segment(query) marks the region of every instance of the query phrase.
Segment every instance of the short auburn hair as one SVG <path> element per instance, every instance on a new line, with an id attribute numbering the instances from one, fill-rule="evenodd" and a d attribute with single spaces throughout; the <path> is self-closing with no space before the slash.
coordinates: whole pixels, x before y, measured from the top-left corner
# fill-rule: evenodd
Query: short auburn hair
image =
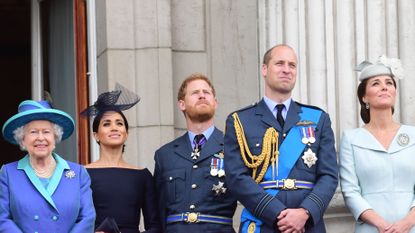
<path id="1" fill-rule="evenodd" d="M 207 77 L 206 75 L 199 73 L 195 73 L 190 75 L 189 75 L 182 83 L 179 89 L 177 97 L 178 101 L 181 100 L 183 100 L 186 94 L 186 89 L 189 83 L 195 80 L 202 80 L 206 82 L 210 87 L 212 90 L 213 96 L 216 96 L 215 90 L 211 82 Z"/>

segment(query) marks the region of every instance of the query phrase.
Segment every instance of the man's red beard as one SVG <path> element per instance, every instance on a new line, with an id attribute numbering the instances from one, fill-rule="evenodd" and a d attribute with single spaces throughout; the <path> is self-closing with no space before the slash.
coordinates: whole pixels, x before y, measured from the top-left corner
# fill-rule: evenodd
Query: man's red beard
<path id="1" fill-rule="evenodd" d="M 194 107 L 193 107 L 188 111 L 186 113 L 189 118 L 193 121 L 198 122 L 205 122 L 213 118 L 214 114 L 215 114 L 215 110 L 210 104 L 205 101 L 202 102 L 208 106 L 206 107 L 199 107 L 197 106 L 198 104 Z"/>

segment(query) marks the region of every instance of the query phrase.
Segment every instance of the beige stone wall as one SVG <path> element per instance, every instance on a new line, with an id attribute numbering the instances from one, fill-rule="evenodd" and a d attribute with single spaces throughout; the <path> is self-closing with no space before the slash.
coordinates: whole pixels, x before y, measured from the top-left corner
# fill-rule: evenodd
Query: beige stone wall
<path id="1" fill-rule="evenodd" d="M 117 81 L 140 94 L 142 99 L 136 108 L 127 112 L 131 127 L 126 154 L 129 162 L 154 170 L 153 154 L 158 147 L 182 134 L 186 128 L 182 113 L 177 109 L 176 102 L 177 89 L 184 78 L 194 72 L 206 73 L 211 79 L 216 88 L 219 107 L 215 118 L 217 127 L 223 129 L 226 116 L 232 111 L 256 101 L 263 96 L 263 82 L 259 72 L 260 61 L 264 52 L 275 43 L 288 43 L 296 49 L 299 56 L 299 75 L 294 94 L 296 100 L 322 107 L 331 115 L 338 145 L 343 130 L 361 125 L 355 93 L 358 79 L 353 69 L 356 64 L 365 59 L 373 60 L 382 53 L 401 58 L 406 69 L 407 79 L 400 81 L 396 118 L 407 124 L 415 124 L 415 83 L 409 79 L 415 75 L 415 39 L 415 3 L 411 0 L 389 1 L 378 0 L 368 1 L 329 1 L 325 0 L 307 1 L 278 0 L 274 1 L 259 0 L 255 1 L 221 0 L 96 0 L 98 61 L 98 82 L 99 92 L 111 89 Z M 344 205 L 340 191 L 338 190 L 325 216 L 329 233 L 348 233 L 353 231 L 353 220 Z"/>
<path id="2" fill-rule="evenodd" d="M 174 138 L 174 109 L 173 68 L 171 30 L 171 6 L 170 1 L 138 0 L 101 0 L 96 2 L 97 44 L 98 93 L 114 88 L 116 81 L 127 87 L 141 96 L 141 100 L 136 107 L 125 112 L 129 120 L 130 128 L 125 155 L 128 161 L 140 167 L 148 167 L 151 172 L 154 168 L 153 155 L 158 147 Z"/>

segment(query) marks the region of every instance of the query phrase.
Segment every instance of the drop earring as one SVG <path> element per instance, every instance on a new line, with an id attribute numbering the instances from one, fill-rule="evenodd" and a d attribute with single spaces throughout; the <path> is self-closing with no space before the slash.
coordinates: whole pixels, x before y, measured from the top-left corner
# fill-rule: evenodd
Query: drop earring
<path id="1" fill-rule="evenodd" d="M 365 103 L 365 108 L 368 109 L 370 108 L 368 103 Z"/>

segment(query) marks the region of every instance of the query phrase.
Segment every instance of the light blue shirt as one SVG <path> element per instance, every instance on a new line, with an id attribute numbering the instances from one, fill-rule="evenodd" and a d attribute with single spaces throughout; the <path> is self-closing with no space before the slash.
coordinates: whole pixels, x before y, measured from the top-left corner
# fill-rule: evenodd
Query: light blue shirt
<path id="1" fill-rule="evenodd" d="M 270 111 L 271 111 L 275 118 L 277 114 L 277 110 L 276 105 L 278 104 L 282 104 L 285 106 L 282 111 L 282 115 L 285 121 L 287 114 L 288 110 L 290 106 L 292 99 L 292 98 L 287 99 L 287 100 L 282 103 L 278 103 L 265 96 L 263 98 L 265 103 Z"/>
<path id="2" fill-rule="evenodd" d="M 214 125 L 213 125 L 207 129 L 202 133 L 206 139 L 207 141 L 209 138 L 212 134 L 214 130 Z M 192 145 L 194 138 L 196 135 L 196 134 L 190 131 L 188 131 L 188 134 L 191 145 Z"/>

